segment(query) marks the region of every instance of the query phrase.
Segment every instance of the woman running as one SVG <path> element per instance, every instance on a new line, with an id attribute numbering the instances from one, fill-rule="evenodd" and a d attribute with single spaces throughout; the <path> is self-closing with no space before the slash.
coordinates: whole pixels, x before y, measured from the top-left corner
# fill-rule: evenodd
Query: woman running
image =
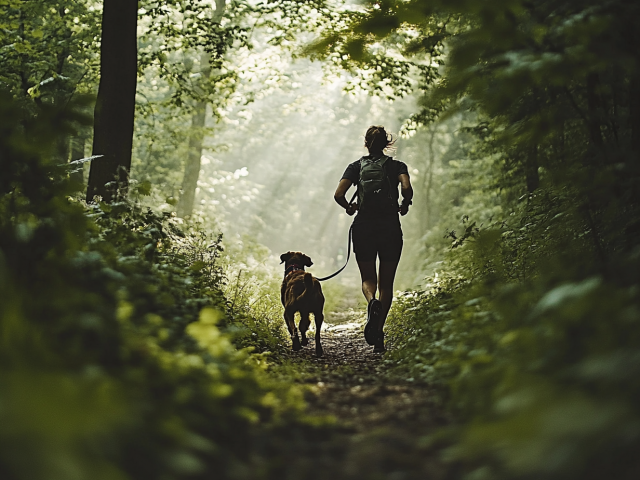
<path id="1" fill-rule="evenodd" d="M 413 195 L 407 165 L 384 154 L 385 149 L 392 147 L 395 142 L 382 126 L 371 126 L 365 134 L 365 146 L 370 154 L 352 163 L 346 168 L 334 195 L 336 202 L 343 207 L 350 216 L 359 211 L 352 225 L 352 238 L 354 251 L 362 279 L 362 291 L 368 303 L 367 320 L 364 332 L 365 339 L 369 345 L 374 345 L 374 352 L 385 352 L 383 327 L 392 302 L 394 278 L 401 254 L 403 243 L 399 214 L 406 215 Z M 358 202 L 350 204 L 345 196 L 352 184 L 357 186 Z M 399 195 L 397 185 L 401 185 L 402 203 L 398 205 Z M 376 258 L 379 258 L 379 271 L 376 270 Z M 375 298 L 379 288 L 379 299 Z"/>

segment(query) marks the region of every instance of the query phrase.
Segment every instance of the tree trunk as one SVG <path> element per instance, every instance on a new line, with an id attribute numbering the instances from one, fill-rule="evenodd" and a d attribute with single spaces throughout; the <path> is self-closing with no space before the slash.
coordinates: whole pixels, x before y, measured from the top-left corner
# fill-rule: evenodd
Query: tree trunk
<path id="1" fill-rule="evenodd" d="M 192 214 L 195 200 L 195 196 L 201 165 L 201 160 L 204 137 L 204 129 L 206 117 L 206 102 L 197 102 L 192 119 L 191 126 L 192 134 L 189 140 L 189 145 L 182 185 L 181 193 L 177 208 L 177 215 L 182 218 Z"/>
<path id="2" fill-rule="evenodd" d="M 429 155 L 424 174 L 423 185 L 423 190 L 425 198 L 424 212 L 421 216 L 421 235 L 425 234 L 431 225 L 432 210 L 431 205 L 431 194 L 435 161 L 434 141 L 436 132 L 436 126 L 432 124 L 431 128 L 428 146 Z"/>
<path id="3" fill-rule="evenodd" d="M 138 2 L 134 0 L 105 0 L 103 8 L 101 50 L 101 73 L 94 118 L 93 155 L 104 156 L 93 161 L 91 165 L 87 193 L 87 201 L 92 201 L 95 195 L 101 196 L 104 201 L 110 202 L 117 196 L 126 194 L 131 163 L 137 72 L 137 18 Z"/>
<path id="4" fill-rule="evenodd" d="M 56 149 L 55 153 L 58 163 L 67 163 L 69 160 L 69 136 L 65 134 L 61 134 L 56 141 Z"/>
<path id="5" fill-rule="evenodd" d="M 195 197 L 201 165 L 201 161 L 204 138 L 204 130 L 206 118 L 206 102 L 197 101 L 191 123 L 192 129 L 192 133 L 189 140 L 189 145 L 180 197 L 177 207 L 177 216 L 183 218 L 192 214 L 195 201 Z M 211 75 L 210 59 L 208 53 L 201 54 L 200 62 L 202 81 L 206 81 Z M 216 0 L 216 8 L 215 13 L 212 19 L 212 23 L 218 24 L 222 20 L 226 7 L 226 0 Z"/>

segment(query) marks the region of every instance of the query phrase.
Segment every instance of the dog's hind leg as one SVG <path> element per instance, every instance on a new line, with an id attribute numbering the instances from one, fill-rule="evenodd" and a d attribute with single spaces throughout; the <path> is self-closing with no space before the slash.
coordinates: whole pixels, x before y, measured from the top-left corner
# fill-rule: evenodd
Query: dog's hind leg
<path id="1" fill-rule="evenodd" d="M 299 325 L 299 329 L 301 337 L 301 346 L 308 346 L 308 340 L 306 334 L 307 330 L 308 330 L 310 325 L 309 312 L 301 312 L 301 319 Z"/>
<path id="2" fill-rule="evenodd" d="M 292 339 L 292 348 L 295 352 L 302 348 L 300 342 L 297 330 L 295 326 L 294 317 L 295 319 L 295 310 L 285 308 L 284 318 L 290 334 Z"/>
<path id="3" fill-rule="evenodd" d="M 294 331 L 292 328 L 292 324 L 293 324 L 292 320 L 290 323 L 287 313 L 287 312 L 285 309 L 284 318 L 285 324 L 289 332 L 290 336 L 293 336 Z"/>
<path id="4" fill-rule="evenodd" d="M 319 357 L 323 356 L 323 349 L 321 343 L 321 335 L 320 337 L 321 328 L 324 319 L 323 310 L 324 301 L 322 301 L 318 309 L 314 312 L 314 316 L 316 329 L 315 334 L 315 338 L 316 356 Z"/>

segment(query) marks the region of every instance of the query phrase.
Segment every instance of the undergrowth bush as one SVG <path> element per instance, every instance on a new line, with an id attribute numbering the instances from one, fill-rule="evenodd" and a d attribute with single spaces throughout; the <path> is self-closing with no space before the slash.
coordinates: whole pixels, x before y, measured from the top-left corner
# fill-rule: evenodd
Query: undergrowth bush
<path id="1" fill-rule="evenodd" d="M 150 479 L 209 478 L 213 471 L 218 478 L 247 477 L 242 465 L 252 455 L 250 445 L 255 432 L 297 418 L 302 407 L 301 394 L 292 387 L 276 383 L 263 373 L 264 359 L 234 347 L 227 332 L 239 321 L 240 311 L 225 298 L 225 282 L 220 260 L 221 240 L 179 229 L 172 218 L 127 202 L 86 206 L 71 199 L 77 186 L 68 180 L 64 167 L 57 166 L 50 153 L 55 135 L 72 129 L 68 118 L 52 110 L 41 115 L 39 120 L 29 119 L 4 96 L 0 104 L 0 270 L 0 477 L 8 479 L 131 478 Z"/>
<path id="2" fill-rule="evenodd" d="M 276 358 L 286 349 L 290 349 L 289 336 L 284 323 L 280 295 L 281 278 L 275 271 L 274 266 L 269 264 L 270 251 L 247 236 L 227 242 L 225 246 L 226 251 L 222 259 L 222 264 L 227 281 L 222 288 L 228 301 L 228 316 L 233 322 L 229 329 L 235 343 L 242 347 L 248 347 L 262 353 L 269 352 L 272 358 Z"/>
<path id="3" fill-rule="evenodd" d="M 564 200 L 550 201 L 548 193 L 539 193 L 540 202 L 533 198 L 504 222 L 481 228 L 467 222 L 465 233 L 452 239 L 453 248 L 441 272 L 428 280 L 421 289 L 398 295 L 388 321 L 389 338 L 396 346 L 386 361 L 398 374 L 431 384 L 442 402 L 460 425 L 446 456 L 467 462 L 470 478 L 636 478 L 640 471 L 636 453 L 640 447 L 640 380 L 640 251 L 637 247 L 613 252 L 606 265 L 600 263 L 587 221 Z"/>

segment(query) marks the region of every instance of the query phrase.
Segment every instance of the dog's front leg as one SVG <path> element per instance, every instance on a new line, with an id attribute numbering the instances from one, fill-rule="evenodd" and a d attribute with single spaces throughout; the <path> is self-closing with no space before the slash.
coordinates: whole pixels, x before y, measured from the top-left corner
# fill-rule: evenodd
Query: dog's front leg
<path id="1" fill-rule="evenodd" d="M 322 307 L 321 306 L 320 310 L 314 313 L 314 318 L 316 327 L 315 336 L 315 341 L 316 357 L 323 357 L 323 348 L 321 344 L 321 335 L 320 337 L 321 327 L 324 319 Z"/>
<path id="2" fill-rule="evenodd" d="M 284 316 L 285 322 L 287 326 L 292 339 L 292 350 L 297 351 L 302 348 L 301 345 L 297 330 L 295 326 L 294 320 L 295 316 L 295 311 L 285 308 Z"/>

